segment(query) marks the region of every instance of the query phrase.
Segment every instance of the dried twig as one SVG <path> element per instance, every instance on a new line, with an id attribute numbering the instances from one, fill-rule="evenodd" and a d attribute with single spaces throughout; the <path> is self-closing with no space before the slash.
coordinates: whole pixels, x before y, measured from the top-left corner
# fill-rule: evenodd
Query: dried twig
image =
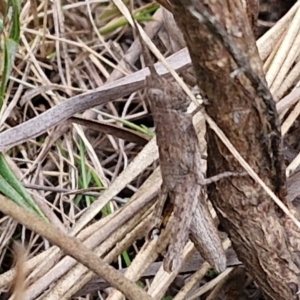
<path id="1" fill-rule="evenodd" d="M 98 257 L 90 250 L 85 247 L 78 239 L 68 236 L 50 224 L 43 221 L 37 217 L 26 211 L 10 200 L 0 195 L 0 210 L 7 215 L 15 219 L 28 228 L 34 231 L 59 247 L 67 254 L 71 256 L 97 274 L 101 276 L 106 280 L 111 283 L 112 286 L 121 291 L 127 297 L 132 300 L 141 299 L 146 299 L 151 300 L 152 298 L 148 294 L 131 282 L 109 265 L 105 263 L 102 259 Z"/>

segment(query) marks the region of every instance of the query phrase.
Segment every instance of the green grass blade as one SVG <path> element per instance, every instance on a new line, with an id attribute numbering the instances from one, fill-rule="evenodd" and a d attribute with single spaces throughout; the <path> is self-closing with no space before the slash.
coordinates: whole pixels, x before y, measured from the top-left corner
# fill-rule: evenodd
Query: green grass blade
<path id="1" fill-rule="evenodd" d="M 80 160 L 81 176 L 82 188 L 87 189 L 91 180 L 91 176 L 89 173 L 89 172 L 86 167 L 85 159 L 85 147 L 83 142 L 80 138 L 79 150 L 80 154 Z M 94 200 L 94 197 L 88 196 L 84 196 L 86 203 L 87 207 L 88 205 L 89 207 Z"/>
<path id="2" fill-rule="evenodd" d="M 3 56 L 4 54 L 2 66 L 3 65 L 2 75 L 2 79 L 0 89 L 0 109 L 2 108 L 3 102 L 4 97 L 7 83 L 12 69 L 14 57 L 18 47 L 18 45 L 14 40 L 7 38 L 6 38 L 2 40 L 4 44 L 3 46 L 4 50 L 3 48 Z"/>
<path id="3" fill-rule="evenodd" d="M 127 251 L 123 251 L 122 254 L 122 256 L 124 260 L 126 267 L 129 267 L 131 264 L 131 260 Z"/>
<path id="4" fill-rule="evenodd" d="M 12 11 L 11 28 L 9 34 L 8 33 L 9 38 L 4 37 L 0 38 L 3 43 L 1 46 L 3 51 L 3 60 L 1 64 L 3 66 L 1 70 L 2 74 L 2 78 L 0 88 L 0 110 L 1 110 L 5 93 L 6 87 L 13 65 L 14 60 L 18 47 L 20 36 L 20 19 L 19 21 L 20 13 L 20 6 L 21 2 L 18 0 L 9 0 L 7 7 L 7 13 L 12 7 Z M 6 16 L 3 17 L 6 19 Z"/>
<path id="5" fill-rule="evenodd" d="M 128 24 L 128 22 L 126 18 L 125 17 L 121 17 L 117 20 L 115 20 L 104 26 L 99 30 L 100 34 L 103 35 L 109 34 L 113 32 L 119 28 L 121 28 Z M 137 16 L 136 19 L 139 22 L 149 22 L 154 20 L 153 17 L 149 16 L 145 16 L 141 15 L 142 16 Z"/>
<path id="6" fill-rule="evenodd" d="M 140 126 L 135 124 L 131 122 L 118 117 L 113 116 L 113 115 L 98 111 L 96 112 L 100 114 L 102 114 L 101 115 L 117 121 L 131 129 L 136 131 L 147 135 L 151 137 L 154 137 L 155 135 L 153 131 L 145 126 L 146 125 L 140 125 Z"/>
<path id="7" fill-rule="evenodd" d="M 16 190 L 11 186 L 8 183 L 3 177 L 0 173 L 0 192 L 12 200 L 20 206 L 29 211 L 34 212 L 27 204 L 22 196 L 20 196 Z"/>
<path id="8" fill-rule="evenodd" d="M 37 214 L 45 220 L 48 220 L 33 200 L 29 193 L 27 191 L 21 183 L 16 177 L 8 165 L 3 155 L 1 153 L 0 155 L 0 175 L 5 182 L 4 184 L 3 180 L 1 184 L 0 184 L 0 188 L 3 194 L 10 198 L 14 201 L 19 204 L 20 202 L 19 196 L 24 200 L 20 201 L 22 202 L 22 207 L 26 207 L 29 210 L 36 213 Z M 8 190 L 6 191 L 11 193 L 11 189 L 15 190 L 14 197 L 13 197 L 5 192 L 6 188 Z M 7 188 L 8 184 L 11 188 L 12 189 Z M 18 195 L 18 196 L 15 196 L 15 192 Z M 3 187 L 1 187 L 2 183 Z"/>
<path id="9" fill-rule="evenodd" d="M 20 7 L 21 1 L 17 0 L 9 0 L 8 3 L 8 7 L 12 6 L 12 25 L 9 37 L 18 44 L 19 43 L 20 35 Z"/>

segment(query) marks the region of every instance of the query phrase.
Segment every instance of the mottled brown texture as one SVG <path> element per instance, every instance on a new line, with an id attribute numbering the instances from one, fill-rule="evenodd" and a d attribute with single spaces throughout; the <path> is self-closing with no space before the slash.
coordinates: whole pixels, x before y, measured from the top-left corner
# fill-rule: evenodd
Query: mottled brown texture
<path id="1" fill-rule="evenodd" d="M 147 78 L 148 97 L 152 112 L 156 129 L 157 142 L 159 149 L 159 158 L 163 184 L 161 190 L 161 196 L 157 206 L 153 227 L 160 227 L 160 215 L 163 211 L 166 200 L 171 202 L 173 206 L 174 218 L 170 220 L 173 224 L 170 245 L 164 263 L 165 270 L 170 271 L 179 269 L 182 261 L 181 256 L 184 247 L 188 241 L 192 220 L 196 216 L 198 227 L 194 225 L 192 234 L 195 241 L 200 235 L 201 239 L 197 246 L 203 256 L 214 266 L 221 271 L 226 267 L 226 260 L 224 251 L 213 221 L 207 209 L 202 189 L 206 182 L 201 172 L 201 155 L 197 137 L 192 120 L 192 115 L 186 112 L 187 107 L 190 101 L 181 88 L 175 82 L 171 82 L 159 77 L 152 72 L 152 76 Z"/>
<path id="2" fill-rule="evenodd" d="M 169 250 L 164 265 L 166 270 L 170 271 L 179 268 L 181 263 L 180 257 L 183 249 L 188 240 L 188 231 L 192 218 L 191 212 L 195 210 L 200 194 L 201 187 L 197 185 L 197 170 L 200 166 L 200 154 L 197 148 L 197 137 L 193 127 L 191 115 L 186 113 L 186 109 L 189 101 L 186 95 L 181 91 L 176 83 L 167 82 L 162 79 L 159 85 L 150 78 L 147 83 L 149 89 L 148 93 L 156 129 L 157 143 L 159 148 L 160 166 L 163 180 L 162 193 L 163 198 L 169 196 L 174 205 L 174 215 L 171 240 Z M 196 142 L 190 142 L 194 138 Z"/>
<path id="3" fill-rule="evenodd" d="M 201 170 L 201 154 L 197 134 L 193 124 L 193 115 L 186 111 L 191 101 L 177 82 L 168 81 L 159 76 L 151 61 L 149 50 L 145 46 L 139 31 L 137 32 L 144 50 L 145 58 L 150 70 L 150 76 L 146 77 L 147 96 L 152 112 L 156 129 L 156 135 L 159 152 L 160 169 L 163 181 L 160 196 L 154 211 L 153 222 L 149 228 L 150 236 L 156 233 L 162 226 L 165 220 L 169 222 L 170 208 L 173 213 L 171 220 L 171 236 L 169 248 L 164 261 L 164 268 L 167 272 L 178 271 L 182 263 L 182 252 L 191 234 L 199 251 L 209 263 L 221 272 L 226 268 L 226 256 L 219 236 L 213 220 L 207 208 L 203 190 L 205 185 L 229 176 L 238 174 L 226 172 L 205 180 Z"/>
<path id="4" fill-rule="evenodd" d="M 226 258 L 224 254 L 221 242 L 218 234 L 211 234 L 212 231 L 215 232 L 215 226 L 216 226 L 212 220 L 210 213 L 207 208 L 205 201 L 206 198 L 204 194 L 204 190 L 202 188 L 201 193 L 201 197 L 202 201 L 197 206 L 191 223 L 190 232 L 190 238 L 193 243 L 195 247 L 204 259 L 213 267 L 219 272 L 225 271 L 226 265 Z M 206 229 L 208 226 L 209 230 Z"/>
<path id="5" fill-rule="evenodd" d="M 267 89 L 261 64 L 256 47 L 253 33 L 245 11 L 240 0 L 170 0 L 174 17 L 183 33 L 190 52 L 201 95 L 208 100 L 207 112 L 224 132 L 234 146 L 264 181 L 282 200 L 296 214 L 291 204 L 286 200 L 285 173 L 282 154 L 282 146 L 279 120 L 272 97 Z M 208 187 L 209 198 L 212 200 L 223 225 L 228 233 L 239 258 L 245 265 L 250 273 L 260 286 L 268 299 L 282 300 L 287 299 L 300 299 L 296 293 L 300 287 L 299 272 L 299 241 L 300 231 L 289 218 L 284 215 L 265 192 L 262 187 L 246 176 L 221 181 Z M 236 171 L 240 168 L 239 164 L 210 129 L 207 134 L 208 150 L 208 175 L 218 174 L 226 170 Z M 208 23 L 203 13 L 208 14 L 215 23 Z M 201 17 L 194 17 L 193 10 L 200 13 Z"/>
<path id="6" fill-rule="evenodd" d="M 190 101 L 184 92 L 177 83 L 168 81 L 159 77 L 152 69 L 151 76 L 147 78 L 148 98 L 151 108 L 156 128 L 157 146 L 158 144 L 160 166 L 163 182 L 161 189 L 161 194 L 156 206 L 150 232 L 161 227 L 162 223 L 169 221 L 170 210 L 175 215 L 172 220 L 172 231 L 170 245 L 164 263 L 164 267 L 167 272 L 178 270 L 182 263 L 181 254 L 190 236 L 200 254 L 219 272 L 226 269 L 226 258 L 221 241 L 210 213 L 207 207 L 204 189 L 206 185 L 228 177 L 242 175 L 237 172 L 224 172 L 209 178 L 204 178 L 201 169 L 201 154 L 197 136 L 192 120 L 192 114 L 185 112 Z"/>
<path id="7" fill-rule="evenodd" d="M 256 38 L 258 30 L 257 26 L 257 22 L 259 11 L 259 0 L 243 0 L 244 4 L 245 2 L 247 16 L 251 27 L 254 35 Z"/>

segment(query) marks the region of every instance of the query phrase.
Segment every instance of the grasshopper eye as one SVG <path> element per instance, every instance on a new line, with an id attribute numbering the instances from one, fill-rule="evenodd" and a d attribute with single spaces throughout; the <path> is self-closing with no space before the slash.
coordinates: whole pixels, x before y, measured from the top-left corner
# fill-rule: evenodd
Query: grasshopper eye
<path id="1" fill-rule="evenodd" d="M 148 95 L 149 93 L 149 96 L 151 99 L 155 97 L 156 98 L 162 98 L 164 95 L 163 91 L 160 89 L 156 88 L 152 88 L 151 90 L 150 88 Z"/>
<path id="2" fill-rule="evenodd" d="M 152 105 L 154 105 L 158 107 L 165 106 L 165 105 L 162 104 L 165 102 L 165 96 L 164 92 L 160 89 L 156 88 L 153 88 L 149 90 L 148 95 L 148 100 L 152 108 Z"/>

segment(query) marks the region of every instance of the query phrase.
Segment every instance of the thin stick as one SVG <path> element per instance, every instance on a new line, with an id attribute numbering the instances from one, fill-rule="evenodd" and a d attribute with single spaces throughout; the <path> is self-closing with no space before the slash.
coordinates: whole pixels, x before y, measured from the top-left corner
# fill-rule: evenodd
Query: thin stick
<path id="1" fill-rule="evenodd" d="M 39 218 L 23 209 L 10 200 L 1 195 L 0 196 L 0 210 L 5 214 L 15 219 L 23 225 L 45 238 L 62 249 L 64 252 L 72 257 L 100 276 L 101 276 L 115 288 L 119 290 L 128 298 L 134 300 L 139 299 L 154 300 L 149 295 L 132 282 L 127 279 L 112 267 L 104 262 L 101 258 L 97 257 L 92 251 L 83 246 L 83 245 L 78 239 L 69 236 L 63 233 L 52 225 L 43 221 Z"/>

